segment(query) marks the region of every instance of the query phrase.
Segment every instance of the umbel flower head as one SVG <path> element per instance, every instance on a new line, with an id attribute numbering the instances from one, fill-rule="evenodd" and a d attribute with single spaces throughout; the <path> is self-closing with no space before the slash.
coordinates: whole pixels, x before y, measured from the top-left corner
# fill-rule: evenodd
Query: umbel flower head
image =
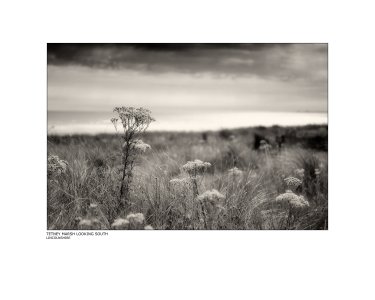
<path id="1" fill-rule="evenodd" d="M 290 190 L 287 190 L 285 193 L 281 194 L 280 195 L 276 197 L 276 202 L 289 202 L 298 199 L 299 196 Z"/>
<path id="2" fill-rule="evenodd" d="M 136 139 L 130 144 L 130 148 L 136 152 L 137 153 L 144 153 L 148 150 L 152 148 L 151 147 L 150 145 L 145 143 L 140 139 Z M 123 148 L 125 150 L 127 144 L 124 141 Z"/>
<path id="3" fill-rule="evenodd" d="M 119 118 L 123 126 L 124 130 L 129 130 L 139 129 L 142 131 L 148 127 L 151 122 L 155 121 L 151 116 L 151 111 L 147 109 L 141 107 L 141 108 L 128 107 L 122 106 L 124 107 L 115 107 L 113 111 L 118 114 L 118 118 L 112 118 L 111 121 L 114 125 L 117 130 L 117 123 Z"/>
<path id="4" fill-rule="evenodd" d="M 225 199 L 225 196 L 215 189 L 213 189 L 208 191 L 207 191 L 197 197 L 197 199 L 201 201 L 211 203 L 209 204 L 217 205 L 221 203 L 221 201 Z"/>
<path id="5" fill-rule="evenodd" d="M 299 209 L 305 208 L 310 206 L 309 202 L 308 202 L 302 195 L 298 197 L 298 201 L 297 199 L 294 199 L 289 202 L 291 206 L 298 209 L 301 208 Z"/>
<path id="6" fill-rule="evenodd" d="M 197 159 L 193 161 L 189 161 L 181 168 L 191 176 L 196 177 L 194 176 L 202 174 L 212 165 L 208 162 L 204 162 L 200 160 Z"/>
<path id="7" fill-rule="evenodd" d="M 59 157 L 55 155 L 49 155 L 48 158 L 47 171 L 48 177 L 51 177 L 55 175 L 58 176 L 66 172 L 67 167 L 68 163 L 64 160 L 59 159 Z"/>
<path id="8" fill-rule="evenodd" d="M 231 176 L 235 177 L 239 177 L 243 175 L 243 171 L 242 171 L 236 167 L 233 168 L 228 170 L 228 174 Z"/>
<path id="9" fill-rule="evenodd" d="M 284 180 L 286 184 L 290 189 L 294 190 L 299 187 L 302 183 L 303 182 L 299 179 L 295 177 L 290 176 L 290 177 L 285 178 Z"/>
<path id="10" fill-rule="evenodd" d="M 286 192 L 276 197 L 276 202 L 283 203 L 287 203 L 293 207 L 294 208 L 304 208 L 309 207 L 309 202 L 306 200 L 305 200 L 303 196 L 299 196 L 290 190 L 287 190 Z"/>
<path id="11" fill-rule="evenodd" d="M 112 228 L 117 229 L 127 229 L 130 223 L 127 219 L 122 218 L 118 218 L 116 219 L 115 219 L 111 226 Z"/>
<path id="12" fill-rule="evenodd" d="M 78 224 L 78 228 L 82 230 L 87 230 L 100 229 L 102 228 L 101 223 L 97 218 L 84 218 L 86 219 L 81 219 L 79 223 Z"/>
<path id="13" fill-rule="evenodd" d="M 131 213 L 126 216 L 126 218 L 118 218 L 112 223 L 111 227 L 114 229 L 143 229 L 143 225 L 145 221 L 145 216 L 141 213 Z"/>
<path id="14" fill-rule="evenodd" d="M 131 224 L 143 224 L 143 223 L 145 220 L 145 218 L 143 214 L 141 213 L 129 213 L 126 218 L 129 222 Z"/>

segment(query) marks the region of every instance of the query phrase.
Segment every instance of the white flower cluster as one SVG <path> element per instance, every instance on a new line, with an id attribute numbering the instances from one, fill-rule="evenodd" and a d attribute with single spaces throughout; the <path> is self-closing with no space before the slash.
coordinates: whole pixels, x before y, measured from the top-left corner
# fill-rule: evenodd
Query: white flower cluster
<path id="1" fill-rule="evenodd" d="M 215 189 L 211 189 L 213 190 L 207 191 L 197 197 L 198 200 L 205 202 L 207 202 L 214 205 L 218 204 L 223 200 L 225 199 L 225 196 Z"/>
<path id="2" fill-rule="evenodd" d="M 85 219 L 80 219 L 80 221 L 78 224 L 78 228 L 81 230 L 89 230 L 98 229 L 102 229 L 102 223 L 96 218 L 87 218 Z"/>
<path id="3" fill-rule="evenodd" d="M 122 218 L 118 218 L 116 219 L 115 219 L 111 226 L 112 228 L 117 229 L 127 229 L 130 223 L 127 219 Z"/>
<path id="4" fill-rule="evenodd" d="M 310 206 L 309 202 L 302 196 L 302 195 L 298 197 L 298 201 L 297 199 L 293 199 L 293 200 L 289 202 L 292 207 L 297 208 L 305 208 Z"/>
<path id="5" fill-rule="evenodd" d="M 204 162 L 200 160 L 197 159 L 193 161 L 189 161 L 184 165 L 183 165 L 182 169 L 190 175 L 196 177 L 194 176 L 202 174 L 212 165 L 208 162 Z"/>
<path id="6" fill-rule="evenodd" d="M 122 106 L 124 107 L 118 107 L 114 108 L 113 112 L 116 112 L 122 123 L 124 128 L 128 129 L 134 126 L 138 127 L 144 125 L 148 126 L 152 121 L 156 121 L 151 117 L 151 111 L 147 109 L 142 108 L 126 107 Z M 111 121 L 117 129 L 117 123 L 118 119 L 116 118 L 112 118 Z"/>
<path id="7" fill-rule="evenodd" d="M 294 208 L 305 208 L 310 206 L 308 201 L 304 199 L 304 197 L 303 196 L 299 196 L 291 191 L 289 190 L 286 191 L 286 192 L 276 197 L 276 202 L 284 203 L 288 203 Z"/>
<path id="8" fill-rule="evenodd" d="M 298 199 L 299 196 L 290 190 L 287 190 L 285 193 L 281 194 L 280 195 L 276 197 L 276 202 L 288 202 L 292 201 L 296 199 Z"/>
<path id="9" fill-rule="evenodd" d="M 128 214 L 126 218 L 130 223 L 131 224 L 143 224 L 143 223 L 145 220 L 145 218 L 143 214 L 141 213 L 130 213 L 132 214 Z"/>
<path id="10" fill-rule="evenodd" d="M 136 139 L 130 144 L 130 148 L 136 152 L 137 153 L 144 153 L 148 150 L 152 148 L 151 147 L 150 145 L 145 143 L 140 139 Z M 125 141 L 122 148 L 125 150 L 127 145 Z"/>
<path id="11" fill-rule="evenodd" d="M 143 225 L 145 221 L 145 216 L 141 213 L 131 213 L 127 215 L 125 219 L 123 218 L 118 218 L 112 223 L 111 227 L 115 229 L 139 229 L 143 228 Z"/>
<path id="12" fill-rule="evenodd" d="M 243 175 L 243 171 L 239 169 L 236 167 L 233 168 L 228 170 L 229 175 L 235 177 L 239 177 Z"/>
<path id="13" fill-rule="evenodd" d="M 61 175 L 61 174 L 65 173 L 68 165 L 68 163 L 64 160 L 59 159 L 59 157 L 55 155 L 49 155 L 48 158 L 47 171 L 48 177 L 57 176 Z"/>
<path id="14" fill-rule="evenodd" d="M 299 179 L 295 177 L 290 176 L 290 177 L 285 178 L 284 180 L 288 187 L 289 188 L 293 190 L 294 190 L 299 187 L 302 183 L 303 182 Z"/>

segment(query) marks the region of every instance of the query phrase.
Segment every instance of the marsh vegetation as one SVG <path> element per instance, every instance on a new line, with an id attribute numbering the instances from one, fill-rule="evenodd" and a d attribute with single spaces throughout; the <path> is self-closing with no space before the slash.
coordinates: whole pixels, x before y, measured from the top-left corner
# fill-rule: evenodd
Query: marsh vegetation
<path id="1" fill-rule="evenodd" d="M 48 229 L 247 229 L 328 229 L 328 201 L 327 126 L 277 127 L 262 127 L 200 132 L 145 132 L 151 121 L 150 111 L 129 111 L 121 107 L 117 112 L 117 118 L 111 120 L 116 124 L 117 132 L 112 135 L 98 135 L 48 136 Z"/>

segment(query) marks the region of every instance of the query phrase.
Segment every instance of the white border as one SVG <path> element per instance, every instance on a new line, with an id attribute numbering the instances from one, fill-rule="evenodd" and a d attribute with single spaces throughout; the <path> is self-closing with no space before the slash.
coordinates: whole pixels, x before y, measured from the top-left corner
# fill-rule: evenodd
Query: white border
<path id="1" fill-rule="evenodd" d="M 373 77 L 374 64 L 373 11 L 369 1 L 245 1 L 75 1 L 70 0 L 62 2 L 42 1 L 9 1 L 1 4 L 0 26 L 3 30 L 1 50 L 2 108 L 2 219 L 2 287 L 0 294 L 2 299 L 113 299 L 117 297 L 143 299 L 346 299 L 373 299 L 375 295 L 371 285 L 374 266 L 373 223 L 374 204 L 372 187 L 374 171 L 372 126 L 373 110 L 370 106 L 374 98 Z M 329 42 L 329 231 L 313 232 L 232 231 L 220 232 L 141 232 L 111 233 L 110 238 L 59 240 L 45 240 L 45 221 L 46 95 L 46 42 Z"/>

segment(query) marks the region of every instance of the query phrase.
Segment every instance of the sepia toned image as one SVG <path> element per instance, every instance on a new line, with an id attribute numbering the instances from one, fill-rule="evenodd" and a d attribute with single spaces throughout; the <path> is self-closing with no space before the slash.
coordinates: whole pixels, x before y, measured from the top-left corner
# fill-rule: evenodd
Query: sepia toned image
<path id="1" fill-rule="evenodd" d="M 328 44 L 270 44 L 47 44 L 47 117 L 47 230 L 306 230 L 328 230 Z"/>

